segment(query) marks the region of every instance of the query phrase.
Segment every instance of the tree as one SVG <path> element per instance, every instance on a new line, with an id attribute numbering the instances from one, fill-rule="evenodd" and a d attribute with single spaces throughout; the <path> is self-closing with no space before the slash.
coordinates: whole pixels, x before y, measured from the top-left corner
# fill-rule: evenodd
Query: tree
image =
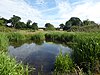
<path id="1" fill-rule="evenodd" d="M 20 22 L 21 18 L 18 16 L 13 15 L 13 17 L 11 17 L 10 21 L 13 27 L 15 27 L 18 22 Z"/>
<path id="2" fill-rule="evenodd" d="M 33 22 L 30 20 L 28 20 L 26 24 L 27 28 L 31 28 L 31 25 L 29 25 Z"/>
<path id="3" fill-rule="evenodd" d="M 63 23 L 59 25 L 61 29 L 63 29 L 65 25 Z"/>
<path id="4" fill-rule="evenodd" d="M 83 21 L 83 25 L 99 25 L 93 21 L 89 21 L 89 19 Z"/>
<path id="5" fill-rule="evenodd" d="M 4 20 L 0 20 L 0 26 L 4 26 Z"/>
<path id="6" fill-rule="evenodd" d="M 52 24 L 48 23 L 45 24 L 46 30 L 55 30 L 55 28 Z"/>
<path id="7" fill-rule="evenodd" d="M 82 26 L 82 21 L 77 17 L 71 17 L 65 24 L 64 28 L 62 29 L 67 30 L 69 29 L 73 26 Z"/>
<path id="8" fill-rule="evenodd" d="M 34 22 L 31 27 L 33 30 L 38 30 L 38 26 L 37 23 Z"/>
<path id="9" fill-rule="evenodd" d="M 23 22 L 17 22 L 15 26 L 16 29 L 21 29 L 26 28 L 26 24 Z"/>
<path id="10" fill-rule="evenodd" d="M 8 20 L 2 17 L 1 19 L 0 17 L 0 20 L 2 20 L 4 25 L 7 25 L 8 21 Z"/>

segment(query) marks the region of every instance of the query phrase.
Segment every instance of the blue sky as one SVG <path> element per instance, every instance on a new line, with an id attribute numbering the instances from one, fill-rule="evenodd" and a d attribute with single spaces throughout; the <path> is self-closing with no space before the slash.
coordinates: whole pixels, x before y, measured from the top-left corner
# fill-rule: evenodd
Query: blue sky
<path id="1" fill-rule="evenodd" d="M 82 21 L 86 19 L 92 20 L 96 22 L 96 23 L 100 23 L 100 0 L 0 0 L 0 16 L 4 17 L 8 19 L 14 15 L 20 16 L 23 19 L 21 20 L 25 22 L 29 19 L 33 21 L 33 22 L 37 22 L 39 27 L 44 27 L 45 23 L 51 22 L 50 23 L 52 24 L 56 27 L 60 26 L 59 25 L 59 24 L 64 23 L 72 17 L 79 17 Z"/>

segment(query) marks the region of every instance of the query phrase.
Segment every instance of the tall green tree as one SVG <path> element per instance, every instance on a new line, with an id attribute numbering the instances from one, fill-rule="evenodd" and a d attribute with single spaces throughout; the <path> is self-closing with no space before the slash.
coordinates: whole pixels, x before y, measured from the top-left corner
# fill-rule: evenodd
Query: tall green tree
<path id="1" fill-rule="evenodd" d="M 26 24 L 27 26 L 27 28 L 31 28 L 31 25 L 29 25 L 33 22 L 30 20 L 28 20 Z"/>
<path id="2" fill-rule="evenodd" d="M 69 29 L 73 26 L 82 26 L 82 21 L 77 17 L 71 17 L 65 24 L 64 28 L 62 29 L 67 30 Z"/>
<path id="3" fill-rule="evenodd" d="M 2 17 L 3 18 L 0 18 L 0 20 L 4 21 L 3 22 L 3 25 L 7 25 L 8 21 L 8 20 Z"/>
<path id="4" fill-rule="evenodd" d="M 31 27 L 33 30 L 38 30 L 38 26 L 37 23 L 34 22 Z"/>
<path id="5" fill-rule="evenodd" d="M 91 21 L 88 19 L 83 21 L 83 25 L 99 25 L 93 21 Z"/>
<path id="6" fill-rule="evenodd" d="M 26 28 L 26 24 L 23 22 L 18 22 L 15 27 L 17 29 L 22 29 Z"/>
<path id="7" fill-rule="evenodd" d="M 55 30 L 55 29 L 54 25 L 50 24 L 51 23 L 46 23 L 45 25 L 46 29 L 44 30 Z"/>
<path id="8" fill-rule="evenodd" d="M 18 22 L 20 22 L 21 18 L 19 16 L 13 15 L 13 17 L 11 17 L 10 21 L 12 25 L 12 27 L 15 27 Z"/>
<path id="9" fill-rule="evenodd" d="M 0 26 L 4 26 L 4 20 L 0 20 Z"/>
<path id="10" fill-rule="evenodd" d="M 63 29 L 65 25 L 63 23 L 59 25 L 61 29 Z"/>

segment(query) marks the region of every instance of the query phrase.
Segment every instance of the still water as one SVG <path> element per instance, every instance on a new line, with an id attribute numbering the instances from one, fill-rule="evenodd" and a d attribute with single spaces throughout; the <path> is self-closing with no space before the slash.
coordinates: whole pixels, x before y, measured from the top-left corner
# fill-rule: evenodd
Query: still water
<path id="1" fill-rule="evenodd" d="M 51 42 L 47 43 L 49 42 L 45 42 L 39 45 L 35 43 L 32 43 L 28 44 L 30 43 L 25 43 L 20 46 L 16 47 L 12 45 L 10 45 L 8 49 L 10 56 L 15 57 L 18 62 L 22 61 L 24 64 L 28 64 L 32 67 L 35 67 L 36 68 L 36 72 L 39 71 L 43 71 L 44 73 L 48 73 L 53 71 L 54 69 L 54 64 L 56 57 L 59 53 L 61 50 L 63 54 L 67 52 L 68 53 L 70 54 L 71 53 L 71 49 L 66 46 L 64 46 L 61 44 L 49 43 Z M 37 75 L 36 73 L 33 75 Z"/>

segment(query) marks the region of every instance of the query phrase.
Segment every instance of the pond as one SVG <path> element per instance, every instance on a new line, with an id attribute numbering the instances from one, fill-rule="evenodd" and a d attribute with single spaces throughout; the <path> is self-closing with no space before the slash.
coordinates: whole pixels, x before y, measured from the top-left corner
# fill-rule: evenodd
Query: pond
<path id="1" fill-rule="evenodd" d="M 62 44 L 57 44 L 50 42 L 46 42 L 44 41 L 43 43 L 38 45 L 39 44 L 33 43 L 25 43 L 20 46 L 18 46 L 10 45 L 8 49 L 10 56 L 15 57 L 18 62 L 22 61 L 24 64 L 29 64 L 29 66 L 37 68 L 36 69 L 36 71 L 30 75 L 37 75 L 37 71 L 38 72 L 42 71 L 44 74 L 45 75 L 47 74 L 45 73 L 51 73 L 54 69 L 54 64 L 56 57 L 59 53 L 61 50 L 63 54 L 67 52 L 68 53 L 70 54 L 71 53 L 71 49 L 67 46 L 63 46 Z"/>

